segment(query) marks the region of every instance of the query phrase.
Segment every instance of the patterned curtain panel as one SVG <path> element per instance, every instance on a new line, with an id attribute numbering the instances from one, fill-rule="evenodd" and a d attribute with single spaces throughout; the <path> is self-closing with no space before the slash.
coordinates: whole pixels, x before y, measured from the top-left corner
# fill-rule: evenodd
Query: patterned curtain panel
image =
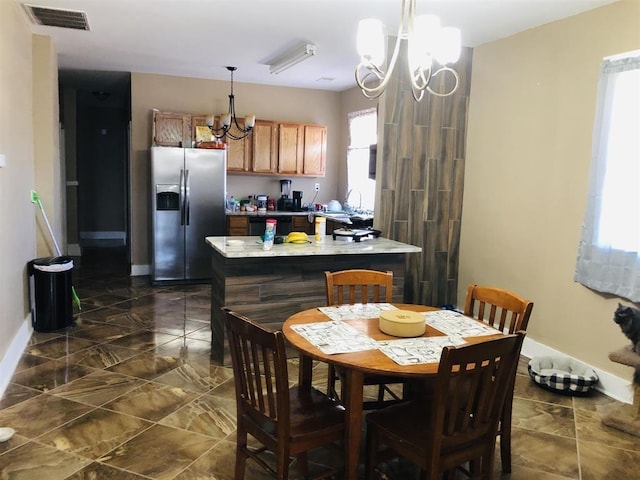
<path id="1" fill-rule="evenodd" d="M 589 191 L 574 280 L 596 291 L 614 294 L 636 303 L 640 301 L 640 80 L 640 52 L 636 51 L 629 55 L 607 59 L 602 64 L 598 89 L 593 141 Z"/>

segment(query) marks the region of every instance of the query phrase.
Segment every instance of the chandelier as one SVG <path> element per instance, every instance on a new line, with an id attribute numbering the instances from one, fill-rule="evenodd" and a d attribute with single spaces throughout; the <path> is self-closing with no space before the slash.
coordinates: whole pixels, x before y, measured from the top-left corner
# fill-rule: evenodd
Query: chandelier
<path id="1" fill-rule="evenodd" d="M 213 136 L 218 140 L 220 140 L 225 137 L 235 140 L 241 140 L 251 133 L 255 124 L 255 115 L 247 115 L 244 119 L 244 127 L 239 124 L 235 111 L 235 97 L 233 91 L 233 74 L 237 67 L 227 66 L 226 69 L 230 72 L 231 78 L 231 87 L 229 96 L 229 108 L 228 113 L 220 114 L 219 127 L 215 128 L 215 119 L 213 115 L 207 116 L 206 123 L 211 130 Z M 231 130 L 234 125 L 235 129 Z"/>
<path id="2" fill-rule="evenodd" d="M 434 95 L 445 96 L 453 94 L 458 87 L 459 79 L 457 72 L 446 65 L 454 63 L 459 59 L 461 51 L 461 36 L 459 28 L 441 27 L 439 18 L 434 15 L 415 15 L 415 0 L 402 0 L 401 19 L 392 56 L 386 71 L 382 68 L 385 58 L 385 39 L 382 22 L 376 19 L 364 19 L 359 22 L 357 41 L 357 50 L 361 59 L 354 72 L 357 84 L 367 98 L 377 98 L 382 94 L 391 76 L 397 60 L 402 40 L 407 40 L 407 59 L 413 97 L 418 102 L 422 100 L 425 90 Z M 445 91 L 438 91 L 431 88 L 432 78 L 449 73 L 454 79 L 453 87 Z"/>

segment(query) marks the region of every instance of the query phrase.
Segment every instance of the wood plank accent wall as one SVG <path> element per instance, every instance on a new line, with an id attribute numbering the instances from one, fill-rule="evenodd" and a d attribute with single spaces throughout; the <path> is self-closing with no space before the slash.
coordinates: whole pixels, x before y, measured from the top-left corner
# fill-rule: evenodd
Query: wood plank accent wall
<path id="1" fill-rule="evenodd" d="M 413 98 L 407 73 L 406 54 L 401 50 L 392 78 L 379 102 L 379 121 L 377 173 L 376 225 L 385 237 L 422 247 L 423 251 L 408 258 L 405 294 L 409 302 L 438 306 L 457 305 L 458 261 L 464 178 L 466 129 L 472 64 L 472 48 L 463 48 L 462 56 L 454 68 L 459 73 L 460 83 L 456 92 L 449 97 L 439 97 L 426 93 L 421 102 L 416 102 Z"/>

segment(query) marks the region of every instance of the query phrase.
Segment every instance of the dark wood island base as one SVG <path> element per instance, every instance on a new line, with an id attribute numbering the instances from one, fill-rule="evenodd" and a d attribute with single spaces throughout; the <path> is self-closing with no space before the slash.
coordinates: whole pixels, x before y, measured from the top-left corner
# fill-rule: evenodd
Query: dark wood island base
<path id="1" fill-rule="evenodd" d="M 369 240 L 365 242 L 335 242 L 329 239 L 326 244 L 292 245 L 275 245 L 271 251 L 264 251 L 257 241 L 260 237 L 233 237 L 234 241 L 240 238 L 245 242 L 242 246 L 227 246 L 226 237 L 207 237 L 207 242 L 212 246 L 211 317 L 212 342 L 211 349 L 212 360 L 222 365 L 229 365 L 230 361 L 222 307 L 228 307 L 258 323 L 274 329 L 281 329 L 285 319 L 302 310 L 324 305 L 326 301 L 324 272 L 355 268 L 373 269 L 383 271 L 391 270 L 394 274 L 394 302 L 403 303 L 405 264 L 409 253 L 419 253 L 421 248 L 382 238 Z"/>

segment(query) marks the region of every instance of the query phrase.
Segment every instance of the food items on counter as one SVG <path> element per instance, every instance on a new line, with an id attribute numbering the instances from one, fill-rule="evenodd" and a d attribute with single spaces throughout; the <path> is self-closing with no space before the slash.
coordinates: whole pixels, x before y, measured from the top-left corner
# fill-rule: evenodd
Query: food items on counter
<path id="1" fill-rule="evenodd" d="M 267 219 L 266 224 L 263 245 L 263 250 L 269 250 L 273 247 L 276 228 L 277 221 L 274 219 Z"/>
<path id="2" fill-rule="evenodd" d="M 326 235 L 326 218 L 319 216 L 315 216 L 315 239 L 316 243 L 324 243 Z"/>
<path id="3" fill-rule="evenodd" d="M 285 239 L 285 243 L 290 243 L 299 244 L 310 243 L 310 240 L 308 236 L 305 232 L 290 232 Z"/>

